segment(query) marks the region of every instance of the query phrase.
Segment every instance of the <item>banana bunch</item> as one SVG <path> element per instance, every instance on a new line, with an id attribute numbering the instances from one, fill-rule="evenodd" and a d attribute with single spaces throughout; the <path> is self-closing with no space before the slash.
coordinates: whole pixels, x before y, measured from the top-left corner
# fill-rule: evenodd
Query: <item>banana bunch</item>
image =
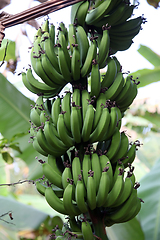
<path id="1" fill-rule="evenodd" d="M 78 147 L 78 144 L 83 144 L 87 146 L 88 142 L 91 144 L 100 141 L 104 141 L 110 138 L 117 129 L 118 134 L 121 126 L 121 119 L 122 117 L 121 112 L 117 106 L 112 102 L 106 99 L 105 93 L 101 93 L 94 104 L 94 101 L 86 89 L 81 90 L 77 88 L 72 93 L 67 91 L 62 100 L 59 96 L 51 100 L 47 100 L 43 104 L 43 96 L 39 96 L 36 102 L 35 107 L 32 107 L 30 114 L 31 123 L 31 127 L 30 132 L 33 143 L 33 147 L 40 153 L 46 157 L 49 153 L 58 157 L 62 155 L 70 148 L 74 146 Z"/>
<path id="2" fill-rule="evenodd" d="M 72 219 L 70 222 L 73 230 L 80 232 L 84 235 L 83 228 L 83 223 L 80 224 L 79 228 L 74 226 L 74 217 L 83 214 L 87 213 L 89 209 L 93 210 L 96 208 L 102 208 L 104 212 L 107 211 L 106 226 L 116 223 L 128 221 L 128 219 L 132 219 L 139 212 L 141 205 L 141 200 L 137 198 L 137 189 L 139 185 L 135 180 L 134 167 L 130 164 L 128 164 L 129 169 L 126 175 L 124 173 L 124 168 L 123 163 L 117 162 L 114 169 L 111 162 L 107 156 L 103 154 L 99 156 L 95 151 L 89 152 L 87 148 L 82 160 L 81 160 L 76 151 L 74 151 L 74 157 L 68 158 L 69 160 L 64 161 L 61 157 L 57 158 L 52 155 L 48 155 L 48 161 L 46 162 L 39 160 L 42 166 L 44 177 L 42 180 L 36 182 L 37 191 L 46 197 L 45 198 L 49 205 L 55 210 L 65 215 L 69 215 Z M 60 169 L 60 164 L 64 164 L 64 170 Z M 123 210 L 125 214 L 123 216 Z"/>
<path id="3" fill-rule="evenodd" d="M 119 51 L 123 51 L 129 48 L 133 42 L 133 38 L 138 34 L 141 29 L 141 25 L 146 21 L 143 16 L 132 19 L 133 10 L 138 6 L 136 5 L 131 5 L 129 1 L 117 0 L 113 0 L 105 1 L 97 0 L 95 1 L 84 1 L 76 4 L 72 6 L 71 15 L 71 22 L 82 26 L 89 30 L 90 29 L 94 29 L 99 35 L 103 35 L 102 34 L 103 25 L 107 27 L 109 32 L 111 53 L 113 54 Z"/>

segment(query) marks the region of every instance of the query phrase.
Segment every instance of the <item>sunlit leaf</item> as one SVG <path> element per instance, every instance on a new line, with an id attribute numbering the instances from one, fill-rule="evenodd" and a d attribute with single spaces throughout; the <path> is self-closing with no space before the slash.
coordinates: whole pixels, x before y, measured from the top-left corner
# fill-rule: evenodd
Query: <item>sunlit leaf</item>
<path id="1" fill-rule="evenodd" d="M 2 157 L 4 161 L 8 164 L 12 164 L 13 162 L 13 158 L 7 150 L 1 150 Z"/>
<path id="2" fill-rule="evenodd" d="M 9 61 L 10 59 L 15 60 L 16 60 L 15 49 L 15 42 L 7 39 L 3 39 L 2 44 L 0 48 L 0 61 L 4 61 L 2 60 Z"/>
<path id="3" fill-rule="evenodd" d="M 139 195 L 139 197 L 143 199 L 144 200 L 144 204 L 142 204 L 142 208 L 139 214 L 140 220 L 142 227 L 143 230 L 145 234 L 145 240 L 159 240 L 160 234 L 160 227 L 159 229 L 160 223 L 160 158 L 159 158 L 156 163 L 148 174 L 145 175 L 140 181 L 141 186 L 140 187 L 138 191 Z"/>
<path id="4" fill-rule="evenodd" d="M 108 227 L 106 228 L 108 237 L 109 237 L 109 240 L 140 240 L 144 240 L 144 234 L 142 230 L 141 226 L 139 222 L 136 218 L 135 218 L 130 221 L 125 223 L 115 224 L 112 226 L 108 228 Z"/>
<path id="5" fill-rule="evenodd" d="M 140 48 L 138 50 L 139 53 L 145 58 L 155 67 L 156 67 L 160 66 L 160 56 L 153 51 L 148 47 L 143 45 L 140 45 Z"/>
<path id="6" fill-rule="evenodd" d="M 145 69 L 139 70 L 135 72 L 130 74 L 131 75 L 133 75 L 133 79 L 136 79 L 138 76 L 138 79 L 140 82 L 137 87 L 140 88 L 152 83 L 160 81 L 160 66 L 158 67 L 157 67 L 153 69 Z"/>

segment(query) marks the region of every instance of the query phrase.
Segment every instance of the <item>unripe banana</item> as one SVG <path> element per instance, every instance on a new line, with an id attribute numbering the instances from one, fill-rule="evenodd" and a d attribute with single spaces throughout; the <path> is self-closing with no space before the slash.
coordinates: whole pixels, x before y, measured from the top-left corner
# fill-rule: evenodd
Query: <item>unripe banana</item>
<path id="1" fill-rule="evenodd" d="M 94 238 L 93 234 L 92 229 L 88 221 L 83 221 L 81 226 L 81 230 L 83 235 L 84 240 L 94 240 Z"/>

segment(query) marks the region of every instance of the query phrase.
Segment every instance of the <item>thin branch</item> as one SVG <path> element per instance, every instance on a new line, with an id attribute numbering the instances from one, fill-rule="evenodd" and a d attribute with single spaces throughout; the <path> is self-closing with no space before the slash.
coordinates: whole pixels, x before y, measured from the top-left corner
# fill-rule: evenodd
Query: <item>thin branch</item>
<path id="1" fill-rule="evenodd" d="M 18 184 L 22 184 L 26 182 L 31 183 L 33 183 L 34 185 L 35 181 L 31 180 L 19 180 L 18 182 L 12 183 L 0 184 L 0 186 L 13 186 Z"/>

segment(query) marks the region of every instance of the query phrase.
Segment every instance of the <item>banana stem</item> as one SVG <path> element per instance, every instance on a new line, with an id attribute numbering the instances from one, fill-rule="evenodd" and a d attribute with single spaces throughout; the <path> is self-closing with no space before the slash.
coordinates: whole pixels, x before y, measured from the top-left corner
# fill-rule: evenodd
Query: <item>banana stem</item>
<path id="1" fill-rule="evenodd" d="M 91 210 L 89 210 L 89 214 L 92 222 L 95 233 L 95 237 L 100 240 L 109 240 L 107 236 L 107 235 L 103 219 L 103 216 L 99 209 L 95 208 L 97 209 Z"/>

